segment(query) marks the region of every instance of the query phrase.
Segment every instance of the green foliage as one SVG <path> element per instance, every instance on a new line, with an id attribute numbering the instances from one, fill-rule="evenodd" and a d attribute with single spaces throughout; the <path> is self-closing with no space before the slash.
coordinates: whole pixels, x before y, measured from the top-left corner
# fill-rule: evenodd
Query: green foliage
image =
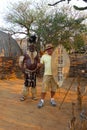
<path id="1" fill-rule="evenodd" d="M 23 1 L 25 2 L 20 2 L 16 4 L 13 4 L 11 9 L 8 10 L 10 10 L 8 14 L 9 15 L 6 15 L 7 20 L 15 25 L 15 26 L 18 25 L 21 27 L 21 31 L 18 32 L 21 33 L 22 33 L 29 37 L 32 32 L 34 32 L 38 37 L 38 46 L 40 49 L 40 43 L 44 44 L 43 45 L 51 42 L 52 43 L 56 46 L 59 44 L 63 44 L 67 49 L 68 50 L 73 48 L 71 47 L 75 47 L 75 49 L 76 49 L 80 46 L 76 44 L 78 44 L 83 45 L 80 43 L 84 43 L 79 38 L 81 37 L 78 37 L 79 40 L 78 40 L 74 37 L 78 34 L 79 35 L 84 32 L 87 32 L 87 28 L 85 24 L 81 23 L 86 19 L 82 16 L 78 17 L 76 14 L 76 17 L 73 17 L 73 15 L 71 15 L 72 10 L 71 10 L 67 7 L 68 8 L 61 7 L 60 9 L 56 10 L 51 10 L 51 8 L 46 7 L 45 4 L 40 5 L 36 5 L 38 6 L 32 8 L 31 3 L 28 1 Z M 73 45 L 70 39 L 72 37 L 73 37 L 73 41 L 75 41 L 75 45 Z M 67 12 L 67 10 L 70 10 L 70 12 Z M 11 29 L 13 29 L 12 27 Z M 49 10 L 51 11 L 48 11 Z"/>
<path id="2" fill-rule="evenodd" d="M 82 23 L 85 18 L 83 17 L 78 18 L 68 17 L 68 14 L 65 12 L 61 10 L 60 12 L 56 11 L 55 12 L 53 16 L 53 14 L 46 17 L 41 21 L 38 21 L 38 29 L 36 31 L 43 40 L 45 43 L 49 43 L 50 42 L 54 44 L 54 46 L 57 46 L 59 44 L 63 44 L 67 50 L 69 50 L 75 47 L 77 47 L 73 45 L 72 44 L 70 38 L 71 37 L 73 37 L 74 41 L 75 40 L 77 39 L 74 39 L 76 34 L 81 34 L 84 30 L 85 32 L 86 26 L 83 24 Z M 79 42 L 77 41 L 76 41 L 77 43 Z M 78 48 L 79 46 L 79 45 L 77 46 Z M 84 44 L 79 44 L 82 45 Z"/>
<path id="3" fill-rule="evenodd" d="M 76 51 L 80 50 L 81 47 L 84 46 L 84 41 L 82 36 L 78 34 L 77 34 L 74 39 L 75 39 L 73 45 L 74 43 L 74 47 Z"/>

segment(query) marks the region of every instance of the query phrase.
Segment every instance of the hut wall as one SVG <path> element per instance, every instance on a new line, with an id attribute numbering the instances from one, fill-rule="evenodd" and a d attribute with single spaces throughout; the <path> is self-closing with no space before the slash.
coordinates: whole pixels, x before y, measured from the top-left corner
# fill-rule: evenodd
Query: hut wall
<path id="1" fill-rule="evenodd" d="M 17 78 L 23 78 L 23 75 L 20 69 L 18 64 L 19 60 L 19 57 L 0 57 L 0 79 L 4 79 Z M 78 57 L 80 56 L 74 57 L 75 56 L 70 56 L 70 66 L 69 77 L 74 77 L 78 75 L 79 73 L 81 77 L 86 77 L 87 79 L 87 54 L 86 56 L 82 56 Z M 42 68 L 43 69 L 39 70 L 41 72 L 38 72 L 38 76 L 39 74 L 42 78 L 43 72 L 44 69 Z M 85 73 L 80 73 L 83 72 Z"/>
<path id="2" fill-rule="evenodd" d="M 0 79 L 6 79 L 15 78 L 19 78 L 23 77 L 23 75 L 18 65 L 18 60 L 19 58 L 5 57 L 0 57 Z"/>
<path id="3" fill-rule="evenodd" d="M 81 77 L 87 78 L 87 55 L 82 55 L 78 54 L 74 55 L 76 54 L 70 56 L 70 67 L 69 76 L 71 77 L 75 77 L 79 75 Z"/>

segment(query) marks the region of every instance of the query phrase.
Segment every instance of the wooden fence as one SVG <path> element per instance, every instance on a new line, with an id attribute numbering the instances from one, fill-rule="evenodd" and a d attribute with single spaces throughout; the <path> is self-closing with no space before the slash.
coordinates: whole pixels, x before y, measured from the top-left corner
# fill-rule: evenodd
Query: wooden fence
<path id="1" fill-rule="evenodd" d="M 0 79 L 6 79 L 13 78 L 17 77 L 15 78 L 19 78 L 23 77 L 23 75 L 19 67 L 18 63 L 19 61 L 18 62 L 19 58 L 18 57 L 12 58 L 14 57 L 0 57 Z M 87 55 L 85 56 L 81 55 L 77 54 L 79 55 L 70 55 L 70 66 L 69 77 L 74 77 L 78 75 L 78 74 L 82 77 L 86 77 L 87 79 Z M 43 76 L 43 74 L 44 68 L 41 68 L 38 72 L 38 73 L 37 75 L 41 77 Z"/>
<path id="2" fill-rule="evenodd" d="M 15 77 L 20 78 L 22 77 L 22 73 L 18 65 L 18 57 L 14 58 L 10 57 L 0 57 L 0 79 L 4 79 L 15 78 Z"/>

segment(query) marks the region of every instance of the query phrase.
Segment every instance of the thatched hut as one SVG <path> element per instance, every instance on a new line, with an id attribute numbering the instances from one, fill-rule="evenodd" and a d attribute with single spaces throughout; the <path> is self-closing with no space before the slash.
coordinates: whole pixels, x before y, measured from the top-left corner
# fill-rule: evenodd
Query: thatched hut
<path id="1" fill-rule="evenodd" d="M 8 34 L 4 32 L 0 31 L 0 56 L 9 57 L 15 57 L 21 55 L 22 52 L 16 41 L 16 40 L 13 39 L 10 34 Z"/>
<path id="2" fill-rule="evenodd" d="M 11 77 L 15 74 L 16 77 L 17 75 L 17 73 L 19 69 L 18 64 L 18 59 L 21 54 L 22 56 L 22 51 L 18 44 L 17 44 L 16 40 L 11 37 L 11 35 L 4 32 L 0 31 L 0 79 L 10 78 Z"/>

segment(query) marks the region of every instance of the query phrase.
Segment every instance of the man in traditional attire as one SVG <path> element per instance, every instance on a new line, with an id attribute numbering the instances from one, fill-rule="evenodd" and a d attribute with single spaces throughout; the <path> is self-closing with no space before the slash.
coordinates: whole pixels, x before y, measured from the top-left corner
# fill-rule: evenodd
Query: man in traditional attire
<path id="1" fill-rule="evenodd" d="M 30 87 L 31 87 L 32 99 L 34 100 L 38 99 L 36 97 L 36 77 L 37 69 L 39 61 L 39 57 L 35 46 L 35 39 L 36 41 L 35 36 L 31 36 L 33 37 L 30 37 L 29 42 L 30 42 L 28 46 L 27 52 L 22 56 L 20 57 L 19 61 L 19 65 L 21 69 L 24 74 L 24 79 L 25 79 L 23 88 L 22 93 L 22 97 L 19 99 L 22 101 L 24 101 L 27 97 L 28 96 Z"/>

